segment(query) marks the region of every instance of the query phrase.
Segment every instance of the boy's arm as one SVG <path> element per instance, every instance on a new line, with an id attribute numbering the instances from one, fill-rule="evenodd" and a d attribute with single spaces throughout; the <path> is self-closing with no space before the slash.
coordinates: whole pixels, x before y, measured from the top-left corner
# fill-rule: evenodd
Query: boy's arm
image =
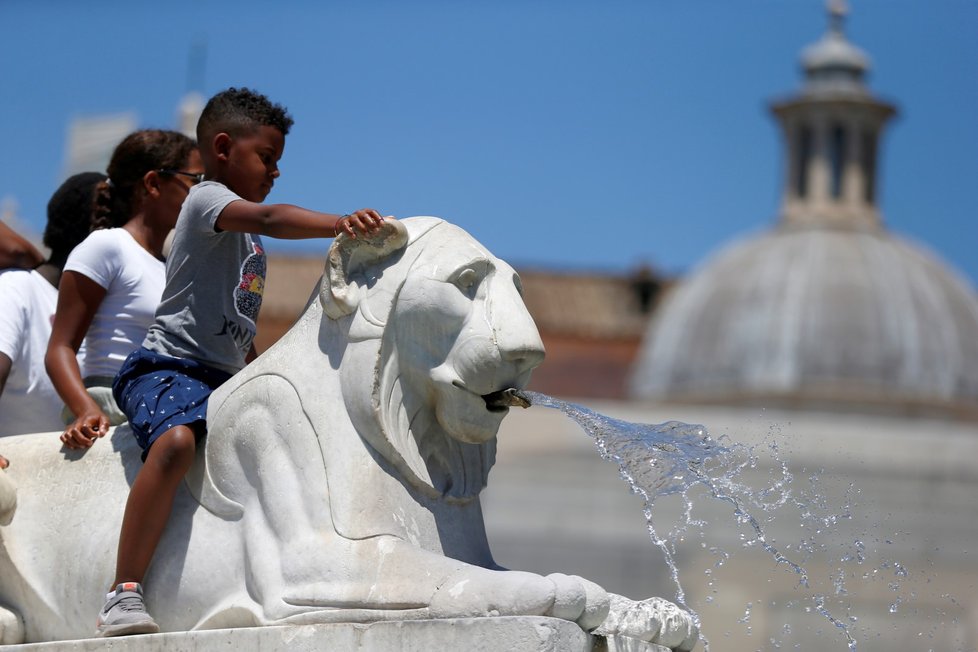
<path id="1" fill-rule="evenodd" d="M 300 239 L 322 237 L 334 237 L 343 231 L 354 238 L 357 233 L 369 234 L 378 231 L 385 218 L 373 209 L 362 209 L 344 216 L 318 212 L 287 204 L 262 204 L 241 200 L 237 200 L 230 203 L 222 210 L 215 223 L 216 228 L 225 231 L 251 233 L 285 239 Z"/>

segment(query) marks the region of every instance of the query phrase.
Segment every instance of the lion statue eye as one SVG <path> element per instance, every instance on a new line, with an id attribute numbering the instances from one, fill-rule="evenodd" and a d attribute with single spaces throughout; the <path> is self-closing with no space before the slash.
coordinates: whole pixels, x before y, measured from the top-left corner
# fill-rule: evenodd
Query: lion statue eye
<path id="1" fill-rule="evenodd" d="M 454 280 L 457 287 L 466 292 L 470 291 L 477 282 L 478 280 L 478 274 L 473 268 L 467 268 L 460 271 L 456 276 Z"/>

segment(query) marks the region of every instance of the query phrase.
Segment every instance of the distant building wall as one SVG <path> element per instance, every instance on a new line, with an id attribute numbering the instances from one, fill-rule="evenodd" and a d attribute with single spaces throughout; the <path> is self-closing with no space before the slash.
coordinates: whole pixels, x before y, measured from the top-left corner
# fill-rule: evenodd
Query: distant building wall
<path id="1" fill-rule="evenodd" d="M 533 372 L 530 389 L 551 395 L 611 399 L 620 399 L 626 396 L 626 381 L 639 349 L 649 316 L 656 305 L 661 291 L 671 283 L 646 268 L 632 274 L 616 274 L 578 272 L 520 271 L 526 305 L 536 323 L 547 352 L 545 362 Z M 259 351 L 264 351 L 282 337 L 295 322 L 316 286 L 323 271 L 324 259 L 311 256 L 270 256 L 262 310 L 260 314 L 256 344 Z"/>

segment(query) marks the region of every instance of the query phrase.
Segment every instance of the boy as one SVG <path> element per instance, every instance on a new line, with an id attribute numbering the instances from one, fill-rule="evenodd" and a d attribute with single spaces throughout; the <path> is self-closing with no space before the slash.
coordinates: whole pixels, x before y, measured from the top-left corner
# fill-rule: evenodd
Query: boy
<path id="1" fill-rule="evenodd" d="M 140 585 L 167 522 L 177 488 L 194 460 L 197 440 L 206 433 L 207 396 L 257 355 L 252 343 L 264 285 L 265 256 L 259 235 L 292 239 L 373 233 L 386 219 L 371 208 L 341 216 L 316 212 L 290 205 L 261 205 L 280 173 L 277 167 L 292 120 L 285 109 L 252 90 L 231 88 L 214 96 L 206 105 L 198 123 L 197 136 L 205 171 L 203 182 L 193 187 L 181 210 L 166 267 L 166 285 L 158 310 L 141 348 L 127 358 L 113 384 L 113 394 L 127 416 L 143 452 L 144 463 L 131 487 L 120 534 L 115 581 L 97 620 L 97 636 L 110 636 L 158 632 L 159 627 L 145 609 Z M 103 436 L 104 432 L 90 432 L 89 437 Z"/>

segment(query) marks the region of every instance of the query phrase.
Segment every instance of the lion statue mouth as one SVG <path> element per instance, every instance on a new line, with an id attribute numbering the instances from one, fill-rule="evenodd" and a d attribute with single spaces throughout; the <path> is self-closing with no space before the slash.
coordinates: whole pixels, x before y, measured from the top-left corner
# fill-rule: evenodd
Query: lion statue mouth
<path id="1" fill-rule="evenodd" d="M 516 388 L 507 388 L 492 393 L 483 395 L 482 397 L 486 404 L 486 409 L 492 412 L 503 412 L 507 411 L 509 407 L 517 407 L 528 408 L 532 404 L 529 398 L 520 390 Z"/>

